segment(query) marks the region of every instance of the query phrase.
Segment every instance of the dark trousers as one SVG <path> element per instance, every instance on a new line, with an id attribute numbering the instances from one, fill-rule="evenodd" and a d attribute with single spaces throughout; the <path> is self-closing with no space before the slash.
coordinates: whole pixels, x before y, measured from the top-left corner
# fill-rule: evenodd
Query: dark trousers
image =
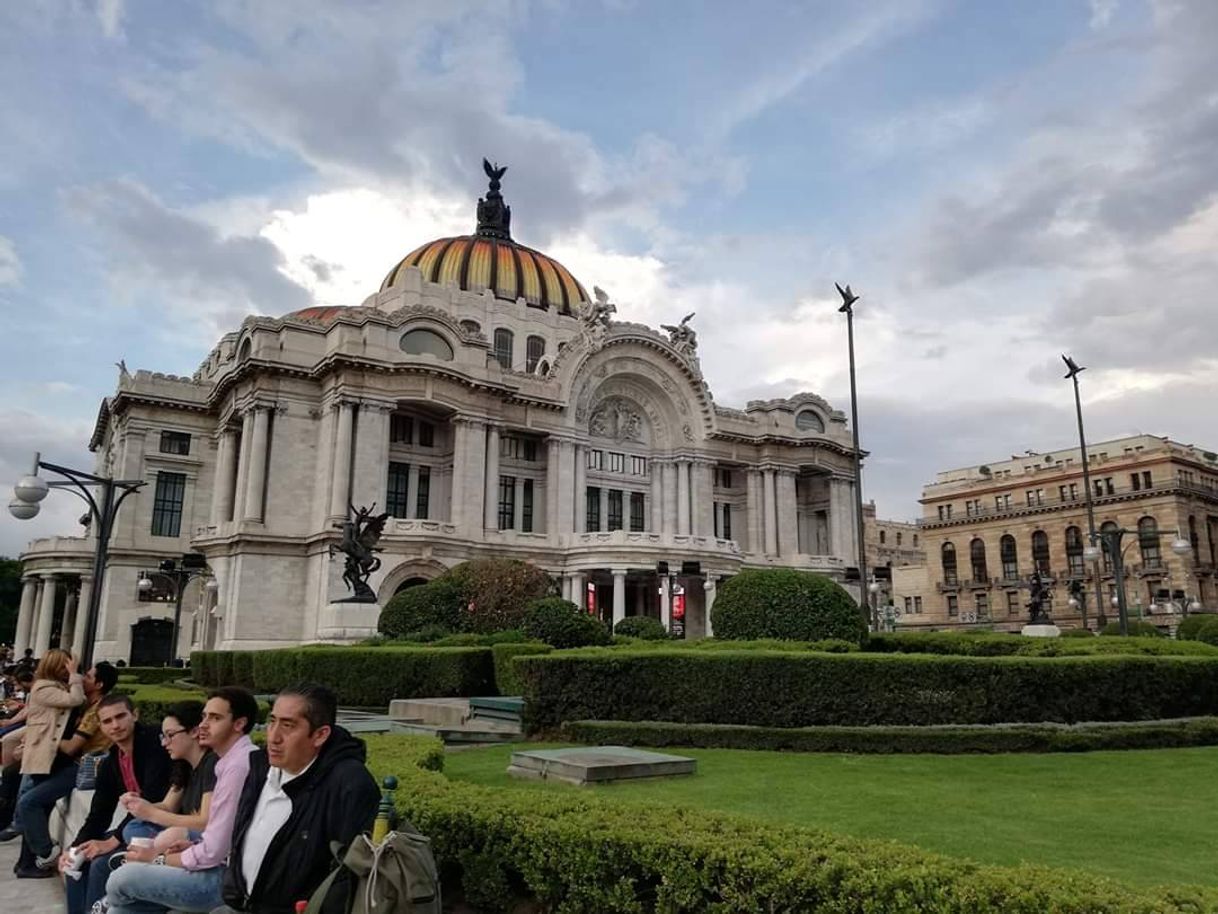
<path id="1" fill-rule="evenodd" d="M 94 903 L 104 896 L 106 883 L 111 871 L 109 865 L 110 857 L 114 854 L 107 854 L 83 864 L 81 877 L 77 880 L 69 879 L 65 880 L 67 914 L 88 914 Z M 126 849 L 120 846 L 114 853 L 122 852 Z"/>
<path id="2" fill-rule="evenodd" d="M 21 782 L 20 763 L 4 767 L 2 778 L 0 778 L 0 828 L 7 828 L 11 823 L 15 812 L 17 797 Z"/>
<path id="3" fill-rule="evenodd" d="M 19 811 L 25 843 L 34 855 L 44 857 L 53 850 L 53 842 L 49 832 L 49 818 L 58 800 L 68 795 L 75 788 L 77 764 L 72 761 L 49 775 L 32 775 L 34 784 L 19 800 Z"/>

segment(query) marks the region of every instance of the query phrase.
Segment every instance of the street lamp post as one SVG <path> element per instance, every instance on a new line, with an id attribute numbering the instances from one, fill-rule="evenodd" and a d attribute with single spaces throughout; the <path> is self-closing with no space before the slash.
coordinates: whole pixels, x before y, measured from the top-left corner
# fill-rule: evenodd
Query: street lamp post
<path id="1" fill-rule="evenodd" d="M 103 588 L 103 580 L 108 560 L 108 546 L 118 512 L 125 499 L 146 484 L 143 480 L 116 480 L 45 462 L 36 453 L 31 474 L 21 478 L 14 487 L 15 498 L 9 505 L 10 513 L 19 520 L 33 519 L 40 512 L 40 503 L 52 488 L 63 488 L 82 498 L 88 506 L 96 543 L 93 566 L 93 582 L 85 619 L 86 630 L 83 650 L 79 662 L 81 670 L 91 666 Z M 63 476 L 62 480 L 47 481 L 38 475 L 40 469 Z"/>
<path id="2" fill-rule="evenodd" d="M 1124 560 L 1122 544 L 1123 537 L 1128 533 L 1138 532 L 1139 539 L 1142 535 L 1139 531 L 1130 531 L 1123 528 L 1100 529 L 1098 535 L 1103 543 L 1104 551 L 1111 556 L 1113 573 L 1116 587 L 1116 596 L 1114 603 L 1118 610 L 1121 636 L 1128 635 L 1128 607 L 1124 576 Z M 1184 540 L 1177 530 L 1176 537 L 1171 546 L 1172 550 L 1179 556 L 1191 550 L 1191 544 Z M 1139 594 L 1138 601 L 1139 619 L 1141 619 L 1141 599 Z M 1160 536 L 1169 535 L 1163 532 L 1152 535 Z"/>
<path id="3" fill-rule="evenodd" d="M 1072 380 L 1076 407 L 1076 414 L 1084 481 L 1085 499 L 1088 523 L 1090 548 L 1089 552 L 1093 575 L 1096 585 L 1097 620 L 1104 614 L 1102 590 L 1099 586 L 1099 577 L 1098 570 L 1094 563 L 1099 557 L 1099 551 L 1096 546 L 1098 536 L 1095 521 L 1094 504 L 1089 469 L 1089 459 L 1086 444 L 1081 406 L 1081 400 L 1078 375 L 1086 368 L 1078 365 L 1070 356 L 1063 354 L 1062 358 L 1068 369 L 1065 378 Z M 1079 604 L 1083 629 L 1087 628 L 1086 600 L 1082 599 Z"/>
<path id="4" fill-rule="evenodd" d="M 843 301 L 838 311 L 847 315 L 849 373 L 851 397 L 851 418 L 853 441 L 853 459 L 855 479 L 857 543 L 860 597 L 860 609 L 866 618 L 870 617 L 871 630 L 878 630 L 878 612 L 871 607 L 866 588 L 867 574 L 865 535 L 861 481 L 861 455 L 859 437 L 855 359 L 853 333 L 853 305 L 860 297 L 852 293 L 849 284 L 843 288 L 840 284 L 834 283 Z"/>
<path id="5" fill-rule="evenodd" d="M 178 659 L 181 614 L 184 592 L 191 580 L 204 577 L 209 578 L 205 586 L 209 593 L 214 593 L 218 588 L 218 584 L 207 567 L 202 556 L 183 556 L 181 564 L 171 559 L 161 563 L 160 570 L 150 573 L 170 582 L 173 587 L 175 604 L 171 645 L 170 665 L 174 665 Z M 142 592 L 148 592 L 153 586 L 153 582 L 148 575 L 138 580 L 137 587 Z"/>

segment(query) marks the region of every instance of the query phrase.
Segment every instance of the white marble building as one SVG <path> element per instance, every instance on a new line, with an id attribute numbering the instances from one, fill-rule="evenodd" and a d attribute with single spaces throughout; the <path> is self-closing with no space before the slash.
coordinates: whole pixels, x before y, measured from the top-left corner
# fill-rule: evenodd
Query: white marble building
<path id="1" fill-rule="evenodd" d="M 369 581 L 382 605 L 398 590 L 472 557 L 507 556 L 533 561 L 561 579 L 563 594 L 611 619 L 643 612 L 669 621 L 674 586 L 685 592 L 687 636 L 708 634 L 707 615 L 718 582 L 744 568 L 786 566 L 842 577 L 855 560 L 855 501 L 850 436 L 844 414 L 810 392 L 730 409 L 714 403 L 688 322 L 661 331 L 616 320 L 603 292 L 592 297 L 559 263 L 510 239 L 510 214 L 494 181 L 479 207 L 476 234 L 428 242 L 393 267 L 379 290 L 357 307 L 310 308 L 278 318 L 252 317 L 219 341 L 193 377 L 122 372 L 116 392 L 102 402 L 91 444 L 99 472 L 149 484 L 124 506 L 113 538 L 97 634 L 97 657 L 129 659 L 160 637 L 173 606 L 137 589 L 140 573 L 187 552 L 204 553 L 218 585 L 213 594 L 195 582 L 185 594 L 180 651 L 196 646 L 258 648 L 365 636 L 375 628 L 378 607 L 333 602 L 345 596 L 342 556 L 330 554 L 349 504 L 389 511 L 378 570 Z M 84 636 L 76 612 L 91 567 L 92 539 L 55 536 L 29 544 L 17 647 L 72 643 Z M 656 576 L 659 561 L 669 562 L 674 578 Z M 693 561 L 700 574 L 680 574 Z"/>

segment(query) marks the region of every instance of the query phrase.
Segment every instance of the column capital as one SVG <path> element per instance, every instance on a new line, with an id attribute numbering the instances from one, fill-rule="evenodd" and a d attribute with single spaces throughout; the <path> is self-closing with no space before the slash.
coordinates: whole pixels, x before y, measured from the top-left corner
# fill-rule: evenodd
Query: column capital
<path id="1" fill-rule="evenodd" d="M 486 417 L 461 414 L 456 414 L 450 418 L 450 422 L 455 425 L 466 425 L 472 428 L 482 428 L 490 424 Z"/>
<path id="2" fill-rule="evenodd" d="M 614 577 L 620 576 L 624 577 L 628 575 L 628 568 L 611 568 L 611 575 L 616 576 Z"/>
<path id="3" fill-rule="evenodd" d="M 390 413 L 397 407 L 396 401 L 389 401 L 371 398 L 362 397 L 355 401 L 361 410 L 374 410 L 379 412 Z"/>

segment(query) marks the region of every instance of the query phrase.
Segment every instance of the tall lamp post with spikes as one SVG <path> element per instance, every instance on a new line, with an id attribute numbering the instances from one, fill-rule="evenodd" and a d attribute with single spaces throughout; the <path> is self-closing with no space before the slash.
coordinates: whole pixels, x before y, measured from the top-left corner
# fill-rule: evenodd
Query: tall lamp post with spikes
<path id="1" fill-rule="evenodd" d="M 848 284 L 843 288 L 839 283 L 834 284 L 842 300 L 839 312 L 845 313 L 847 318 L 849 368 L 851 403 L 851 418 L 853 441 L 853 457 L 855 477 L 856 526 L 860 597 L 859 604 L 865 619 L 870 622 L 872 630 L 878 630 L 878 611 L 871 608 L 868 590 L 868 586 L 862 492 L 861 487 L 861 464 L 853 328 L 853 305 L 861 297 L 854 294 Z"/>
<path id="2" fill-rule="evenodd" d="M 1086 368 L 1078 365 L 1069 355 L 1062 354 L 1061 358 L 1067 367 L 1067 373 L 1064 377 L 1073 383 L 1083 476 L 1089 533 L 1089 545 L 1084 551 L 1084 557 L 1092 567 L 1097 610 L 1097 623 L 1105 616 L 1102 589 L 1096 563 L 1100 560 L 1101 552 L 1098 544 L 1099 536 L 1096 529 L 1092 486 L 1089 471 L 1089 457 L 1087 451 L 1081 406 L 1081 400 L 1078 376 Z M 1079 601 L 1083 627 L 1087 627 L 1085 598 Z"/>

